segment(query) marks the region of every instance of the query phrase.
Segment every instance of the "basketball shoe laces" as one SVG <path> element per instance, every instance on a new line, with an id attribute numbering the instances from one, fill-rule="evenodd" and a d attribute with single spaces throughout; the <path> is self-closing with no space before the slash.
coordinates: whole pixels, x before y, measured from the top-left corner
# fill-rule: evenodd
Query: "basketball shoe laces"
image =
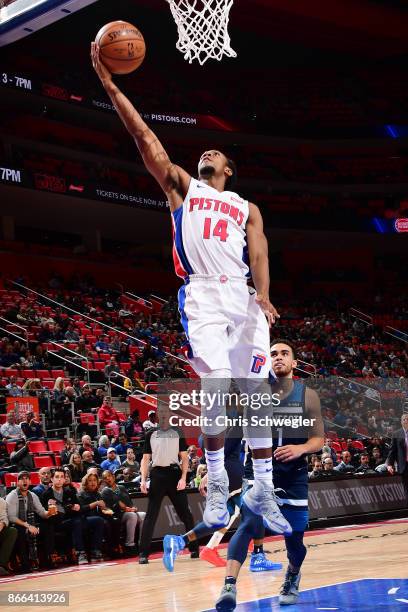
<path id="1" fill-rule="evenodd" d="M 224 509 L 225 505 L 225 484 L 221 476 L 220 478 L 209 480 L 207 486 L 207 503 L 209 504 L 209 508 L 211 512 L 220 512 Z"/>

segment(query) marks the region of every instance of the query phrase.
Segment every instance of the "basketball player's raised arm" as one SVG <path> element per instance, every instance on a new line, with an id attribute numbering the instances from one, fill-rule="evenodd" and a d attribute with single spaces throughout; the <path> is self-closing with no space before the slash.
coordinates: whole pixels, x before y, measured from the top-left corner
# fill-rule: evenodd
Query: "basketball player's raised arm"
<path id="1" fill-rule="evenodd" d="M 246 227 L 248 250 L 251 274 L 257 293 L 256 299 L 266 316 L 270 326 L 280 316 L 271 302 L 269 298 L 270 279 L 269 274 L 268 245 L 266 237 L 263 230 L 263 221 L 259 208 L 255 205 L 249 202 L 249 214 Z"/>
<path id="2" fill-rule="evenodd" d="M 168 195 L 175 191 L 179 192 L 182 199 L 187 192 L 190 180 L 188 173 L 178 166 L 172 163 L 164 148 L 155 134 L 147 125 L 129 100 L 113 82 L 111 74 L 99 57 L 99 47 L 93 42 L 91 46 L 91 55 L 93 67 L 98 75 L 105 90 L 109 96 L 120 118 L 128 131 L 133 137 L 140 152 L 146 167 L 160 185 L 164 192 Z M 174 203 L 170 200 L 171 209 Z"/>

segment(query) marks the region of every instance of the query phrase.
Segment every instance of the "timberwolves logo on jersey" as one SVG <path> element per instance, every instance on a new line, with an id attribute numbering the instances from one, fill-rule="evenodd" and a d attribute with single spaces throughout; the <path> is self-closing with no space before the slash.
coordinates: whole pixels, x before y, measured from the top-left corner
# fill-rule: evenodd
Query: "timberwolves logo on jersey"
<path id="1" fill-rule="evenodd" d="M 273 416 L 275 421 L 282 417 L 282 426 L 277 425 L 273 429 L 273 451 L 280 446 L 299 444 L 304 444 L 308 439 L 307 431 L 297 428 L 293 428 L 284 424 L 289 419 L 297 420 L 300 416 L 306 418 L 305 400 L 306 384 L 301 380 L 293 380 L 294 386 L 288 397 L 282 399 L 279 405 L 274 407 Z M 283 489 L 280 491 L 276 490 L 276 494 L 289 506 L 306 507 L 308 502 L 308 473 L 306 456 L 298 459 L 286 462 L 273 460 L 273 477 L 275 489 Z M 272 382 L 272 390 L 278 385 Z"/>

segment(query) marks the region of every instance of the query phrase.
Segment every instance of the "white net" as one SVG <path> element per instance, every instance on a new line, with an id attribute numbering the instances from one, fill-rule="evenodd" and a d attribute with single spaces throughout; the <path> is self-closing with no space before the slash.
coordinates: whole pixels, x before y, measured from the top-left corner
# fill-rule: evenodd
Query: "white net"
<path id="1" fill-rule="evenodd" d="M 184 58 L 190 62 L 197 59 L 202 66 L 208 59 L 221 60 L 223 56 L 236 57 L 236 53 L 231 47 L 228 33 L 229 13 L 234 0 L 167 0 L 178 29 L 178 40 L 176 47 L 184 54 Z"/>

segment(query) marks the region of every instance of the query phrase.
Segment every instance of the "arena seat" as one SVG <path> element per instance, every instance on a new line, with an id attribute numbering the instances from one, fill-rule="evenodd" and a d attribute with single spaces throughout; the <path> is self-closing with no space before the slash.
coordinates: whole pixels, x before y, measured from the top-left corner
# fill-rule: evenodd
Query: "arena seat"
<path id="1" fill-rule="evenodd" d="M 28 443 L 29 451 L 32 453 L 45 453 L 49 452 L 49 450 L 45 441 L 29 441 Z"/>
<path id="2" fill-rule="evenodd" d="M 65 444 L 64 440 L 58 440 L 48 440 L 48 449 L 53 452 L 56 453 L 60 452 L 65 448 Z"/>
<path id="3" fill-rule="evenodd" d="M 30 472 L 30 477 L 31 485 L 34 486 L 40 484 L 40 480 L 39 473 L 37 472 Z"/>
<path id="4" fill-rule="evenodd" d="M 45 455 L 40 456 L 34 456 L 33 458 L 35 467 L 37 468 L 46 467 L 54 467 L 55 465 L 54 459 L 54 455 Z"/>
<path id="5" fill-rule="evenodd" d="M 6 442 L 6 449 L 8 454 L 9 454 L 15 450 L 15 442 Z"/>
<path id="6" fill-rule="evenodd" d="M 17 479 L 18 473 L 6 473 L 5 472 L 4 477 L 5 486 L 9 488 L 10 487 L 16 487 L 17 483 Z"/>
<path id="7" fill-rule="evenodd" d="M 96 418 L 94 414 L 90 413 L 81 413 L 79 416 L 81 425 L 82 424 L 95 424 L 96 422 Z"/>

